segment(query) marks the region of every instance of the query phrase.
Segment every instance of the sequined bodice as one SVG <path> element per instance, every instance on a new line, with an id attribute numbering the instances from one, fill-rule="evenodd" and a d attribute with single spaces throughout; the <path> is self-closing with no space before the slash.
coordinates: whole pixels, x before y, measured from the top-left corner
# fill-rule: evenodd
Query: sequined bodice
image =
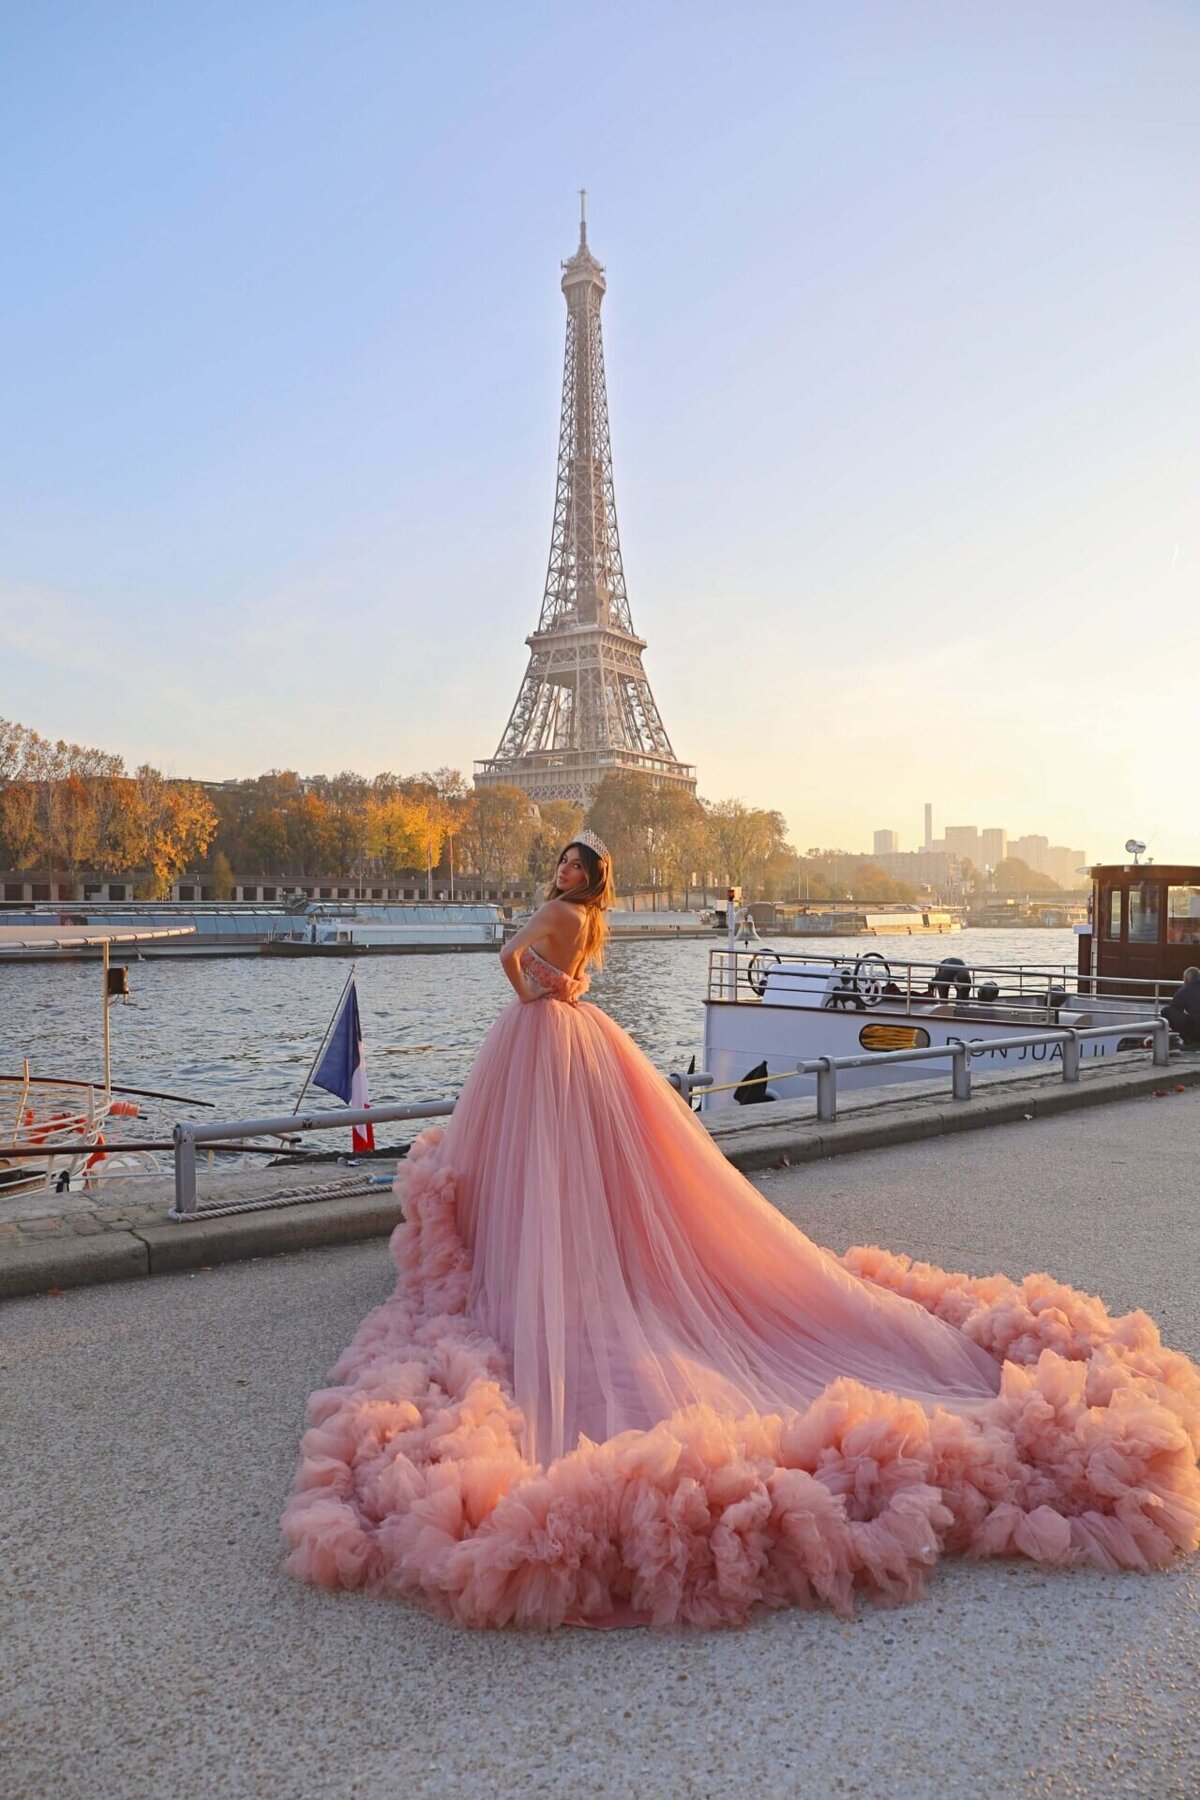
<path id="1" fill-rule="evenodd" d="M 532 985 L 542 990 L 540 998 L 555 999 L 573 1005 L 589 987 L 589 980 L 586 974 L 575 977 L 569 975 L 551 963 L 529 946 L 521 954 L 520 963 L 523 974 Z"/>

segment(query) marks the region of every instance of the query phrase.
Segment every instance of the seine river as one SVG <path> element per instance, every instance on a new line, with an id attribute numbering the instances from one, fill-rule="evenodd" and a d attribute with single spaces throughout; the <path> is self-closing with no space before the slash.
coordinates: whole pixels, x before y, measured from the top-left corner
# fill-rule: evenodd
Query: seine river
<path id="1" fill-rule="evenodd" d="M 294 1102 L 349 970 L 343 960 L 248 958 L 133 961 L 130 966 L 131 999 L 111 1005 L 113 1082 L 213 1101 L 224 1118 L 287 1111 Z M 372 1099 L 405 1103 L 447 1096 L 461 1087 L 479 1042 L 511 994 L 494 954 L 365 957 L 358 965 L 358 989 Z M 590 997 L 607 1010 L 664 1072 L 685 1068 L 702 1047 L 702 1006 L 709 950 L 722 940 L 613 944 L 604 970 L 594 978 Z M 92 1077 L 101 1070 L 99 965 L 91 963 L 0 965 L 0 1073 L 14 1072 L 28 1055 L 34 1074 Z M 952 953 L 976 967 L 1023 962 L 1075 967 L 1076 940 L 1071 930 L 981 930 L 925 939 L 774 940 L 779 949 L 879 954 L 927 963 Z M 167 1107 L 152 1114 L 157 1123 L 186 1114 L 187 1108 Z"/>

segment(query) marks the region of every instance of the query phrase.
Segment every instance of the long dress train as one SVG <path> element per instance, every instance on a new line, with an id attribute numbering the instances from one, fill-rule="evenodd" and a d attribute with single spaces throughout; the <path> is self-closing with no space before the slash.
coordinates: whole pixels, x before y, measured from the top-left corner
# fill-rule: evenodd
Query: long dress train
<path id="1" fill-rule="evenodd" d="M 312 1396 L 295 1492 L 283 1518 L 291 1572 L 320 1584 L 423 1596 L 465 1624 L 739 1623 L 757 1606 L 824 1603 L 846 1613 L 856 1591 L 891 1600 L 915 1597 L 944 1551 L 1148 1569 L 1200 1544 L 1200 1371 L 1139 1312 L 1112 1319 L 1101 1302 L 1042 1276 L 970 1279 L 867 1247 L 836 1260 L 788 1222 L 725 1159 L 696 1117 L 607 1014 L 578 1000 L 586 987 L 527 950 L 522 967 L 544 1000 L 506 1007 L 486 1037 L 448 1126 L 422 1133 L 396 1177 L 406 1216 L 391 1240 L 400 1279 L 391 1297 L 366 1318 L 323 1389 Z"/>

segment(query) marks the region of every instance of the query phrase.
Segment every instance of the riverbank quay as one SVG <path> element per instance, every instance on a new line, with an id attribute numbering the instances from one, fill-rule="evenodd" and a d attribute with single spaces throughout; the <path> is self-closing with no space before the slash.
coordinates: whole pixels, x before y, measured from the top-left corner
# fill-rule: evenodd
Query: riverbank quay
<path id="1" fill-rule="evenodd" d="M 402 1215 L 390 1188 L 388 1162 L 365 1160 L 349 1168 L 328 1164 L 243 1170 L 218 1176 L 221 1201 L 235 1206 L 287 1192 L 302 1196 L 311 1185 L 314 1198 L 179 1222 L 171 1217 L 173 1190 L 170 1176 L 109 1181 L 90 1192 L 17 1196 L 0 1202 L 0 1300 L 103 1282 L 168 1274 L 228 1262 L 344 1244 L 389 1233 Z M 734 1108 L 711 1115 L 712 1134 L 734 1166 L 751 1173 L 1006 1125 L 1037 1123 L 1067 1112 L 1138 1100 L 1160 1102 L 1200 1087 L 1200 1055 L 1183 1055 L 1164 1068 L 1150 1068 L 1144 1055 L 1128 1055 L 1085 1066 L 1077 1083 L 1039 1072 L 980 1078 L 970 1102 L 952 1101 L 945 1078 L 886 1090 L 857 1090 L 842 1097 L 836 1122 L 818 1121 L 812 1100 Z M 215 1193 L 215 1181 L 206 1192 L 201 1174 L 201 1205 Z M 314 1197 L 331 1186 L 339 1192 Z"/>
<path id="2" fill-rule="evenodd" d="M 1200 1743 L 1192 1713 L 1200 1666 L 1200 1568 L 1193 1560 L 1152 1576 L 945 1561 L 923 1601 L 894 1611 L 863 1607 L 849 1623 L 824 1612 L 772 1614 L 732 1633 L 645 1632 L 465 1633 L 400 1602 L 313 1590 L 284 1577 L 277 1521 L 291 1484 L 306 1399 L 393 1280 L 379 1241 L 17 1301 L 0 1309 L 0 1373 L 7 1413 L 0 1449 L 1 1793 L 78 1800 L 219 1794 L 223 1800 L 428 1800 L 580 1795 L 716 1800 L 741 1791 L 818 1800 L 935 1800 L 975 1793 L 997 1800 L 1193 1800 L 1200 1787 Z M 956 1133 L 760 1173 L 755 1182 L 794 1222 L 835 1251 L 869 1240 L 975 1274 L 1042 1269 L 1104 1296 L 1115 1311 L 1145 1305 L 1173 1345 L 1200 1352 L 1194 1163 L 1200 1091 L 977 1132 Z"/>

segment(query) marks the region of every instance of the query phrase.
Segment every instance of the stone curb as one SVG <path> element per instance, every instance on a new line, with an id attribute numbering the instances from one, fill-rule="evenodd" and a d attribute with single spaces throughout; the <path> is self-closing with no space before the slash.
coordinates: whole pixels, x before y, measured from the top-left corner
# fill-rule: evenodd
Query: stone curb
<path id="1" fill-rule="evenodd" d="M 166 1221 L 86 1236 L 51 1237 L 0 1248 L 0 1300 L 107 1281 L 189 1271 L 219 1263 L 349 1243 L 389 1234 L 402 1215 L 390 1191 L 203 1219 L 187 1226 Z M 1200 1087 L 1200 1063 L 1192 1062 L 1164 1069 L 1126 1069 L 1110 1074 L 1090 1074 L 1076 1084 L 1024 1082 L 980 1093 L 967 1104 L 946 1104 L 943 1091 L 916 1099 L 875 1102 L 870 1113 L 849 1111 L 837 1123 L 821 1124 L 806 1116 L 777 1116 L 771 1124 L 737 1124 L 713 1134 L 729 1161 L 745 1172 L 801 1163 L 1141 1097 L 1159 1090 Z"/>
<path id="2" fill-rule="evenodd" d="M 738 1127 L 715 1135 L 729 1161 L 745 1172 L 792 1164 L 1021 1121 L 1152 1094 L 1157 1090 L 1200 1086 L 1200 1062 L 1159 1069 L 1129 1068 L 1110 1074 L 1088 1073 L 1078 1083 L 1066 1084 L 1058 1077 L 992 1084 L 966 1103 L 946 1102 L 944 1088 L 921 1099 L 876 1102 L 870 1112 L 846 1113 L 835 1123 L 820 1123 L 810 1116 L 777 1119 L 770 1124 Z"/>
<path id="3" fill-rule="evenodd" d="M 0 1253 L 0 1299 L 44 1292 L 53 1288 L 66 1288 L 150 1274 L 148 1248 L 131 1232 L 112 1232 L 83 1237 L 47 1238 L 5 1247 Z"/>
<path id="4" fill-rule="evenodd" d="M 359 1195 L 197 1220 L 191 1224 L 167 1222 L 134 1228 L 132 1235 L 140 1239 L 148 1255 L 148 1274 L 159 1275 L 258 1256 L 337 1245 L 389 1234 L 402 1217 L 399 1203 L 389 1189 L 382 1195 Z M 3 1291 L 3 1265 L 0 1261 L 0 1295 Z"/>

